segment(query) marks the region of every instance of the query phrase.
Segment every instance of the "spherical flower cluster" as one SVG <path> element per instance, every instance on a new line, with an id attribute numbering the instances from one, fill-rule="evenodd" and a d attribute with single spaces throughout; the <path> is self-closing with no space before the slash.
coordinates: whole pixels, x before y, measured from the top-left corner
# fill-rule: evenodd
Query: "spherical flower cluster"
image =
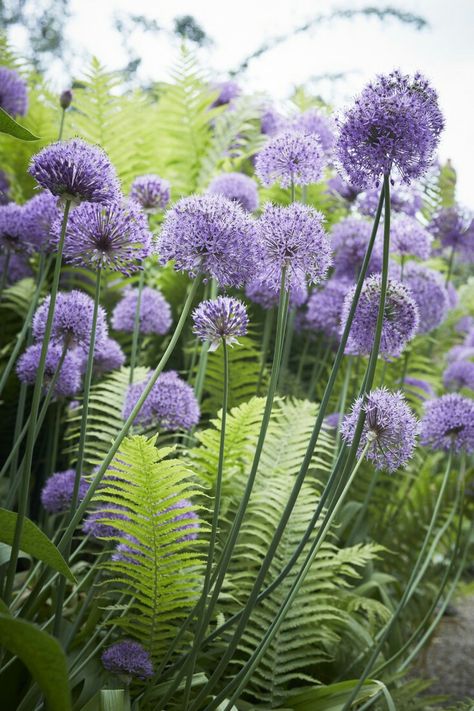
<path id="1" fill-rule="evenodd" d="M 405 266 L 403 277 L 403 282 L 408 288 L 417 306 L 419 314 L 419 320 L 418 331 L 421 333 L 427 333 L 437 327 L 445 318 L 448 308 L 448 301 L 447 292 L 442 277 L 440 273 L 425 266 L 414 262 L 408 262 Z M 399 271 L 398 267 L 394 270 L 398 277 Z"/>
<path id="2" fill-rule="evenodd" d="M 148 228 L 146 216 L 137 203 L 131 201 L 127 203 L 112 203 L 105 205 L 84 202 L 71 212 L 68 220 L 64 248 L 64 257 L 66 262 L 92 269 L 108 269 L 121 272 L 127 275 L 142 268 L 142 262 L 151 252 L 152 236 Z M 56 220 L 52 227 L 52 234 L 56 242 L 60 241 L 61 221 Z"/>
<path id="3" fill-rule="evenodd" d="M 225 173 L 218 176 L 210 183 L 208 191 L 213 194 L 219 194 L 240 205 L 246 212 L 253 212 L 258 208 L 259 200 L 257 186 L 253 179 L 242 173 L 234 172 L 236 173 Z"/>
<path id="4" fill-rule="evenodd" d="M 119 344 L 112 338 L 107 337 L 97 343 L 94 352 L 94 361 L 93 365 L 95 374 L 100 374 L 112 371 L 121 368 L 125 362 L 125 356 Z M 85 370 L 87 361 L 85 357 L 82 363 L 83 363 L 83 373 Z"/>
<path id="5" fill-rule="evenodd" d="M 273 283 L 269 283 L 258 276 L 246 285 L 245 292 L 246 296 L 252 301 L 267 310 L 276 307 L 279 302 L 280 289 L 275 287 Z M 295 282 L 289 286 L 289 302 L 292 307 L 298 307 L 303 305 L 306 301 L 308 297 L 308 290 L 305 279 L 299 283 Z"/>
<path id="6" fill-rule="evenodd" d="M 147 174 L 136 178 L 131 185 L 130 198 L 140 204 L 142 208 L 148 212 L 156 212 L 165 209 L 170 199 L 170 185 L 168 181 L 163 179 L 157 175 Z"/>
<path id="7" fill-rule="evenodd" d="M 80 390 L 81 384 L 81 360 L 76 351 L 67 351 L 63 358 L 63 348 L 56 344 L 50 344 L 47 351 L 43 382 L 44 390 L 47 391 L 62 360 L 62 364 L 53 390 L 53 396 L 58 398 L 72 396 Z M 28 385 L 34 385 L 36 381 L 42 347 L 42 343 L 37 343 L 28 347 L 18 360 L 16 370 L 19 380 Z"/>
<path id="8" fill-rule="evenodd" d="M 0 250 L 4 252 L 15 253 L 28 252 L 32 252 L 32 244 L 26 238 L 23 219 L 24 215 L 23 208 L 15 203 L 11 202 L 4 205 L 0 205 Z"/>
<path id="9" fill-rule="evenodd" d="M 27 87 L 26 83 L 16 71 L 5 66 L 0 66 L 0 107 L 9 114 L 13 116 L 23 116 L 27 113 L 28 107 L 28 100 Z"/>
<path id="10" fill-rule="evenodd" d="M 310 283 L 316 284 L 324 279 L 331 264 L 331 248 L 323 227 L 324 216 L 312 207 L 297 203 L 293 203 L 286 207 L 268 204 L 258 222 L 259 233 L 263 248 L 263 270 L 260 276 L 276 289 L 280 288 L 282 271 L 286 269 L 286 288 L 306 280 Z"/>
<path id="11" fill-rule="evenodd" d="M 141 292 L 139 315 L 139 332 L 146 334 L 158 334 L 162 335 L 168 332 L 172 323 L 171 307 L 159 290 L 145 286 Z M 115 307 L 112 316 L 112 326 L 114 330 L 132 333 L 134 330 L 138 296 L 138 289 L 127 289 L 123 297 Z"/>
<path id="12" fill-rule="evenodd" d="M 33 244 L 37 250 L 50 251 L 53 246 L 51 243 L 51 231 L 53 223 L 61 219 L 62 215 L 58 206 L 58 199 L 47 190 L 38 194 L 25 203 L 23 207 L 23 228 L 29 242 Z"/>
<path id="13" fill-rule="evenodd" d="M 474 390 L 474 362 L 470 360 L 458 359 L 451 363 L 444 372 L 443 377 L 443 382 L 446 388 L 453 389 L 469 388 L 469 389 Z"/>
<path id="14" fill-rule="evenodd" d="M 51 334 L 51 342 L 69 348 L 80 347 L 87 351 L 90 343 L 94 308 L 94 300 L 85 293 L 78 290 L 73 290 L 69 292 L 58 292 L 56 299 Z M 44 337 L 50 304 L 50 296 L 47 296 L 36 312 L 33 321 L 33 335 L 36 340 L 40 340 Z M 99 306 L 96 324 L 96 341 L 99 345 L 105 338 L 107 334 L 106 314 L 104 309 Z"/>
<path id="15" fill-rule="evenodd" d="M 390 205 L 392 212 L 401 213 L 414 217 L 421 208 L 423 203 L 421 195 L 415 189 L 406 187 L 397 187 L 391 191 L 390 198 Z M 380 194 L 380 188 L 374 188 L 366 191 L 357 197 L 355 205 L 358 212 L 365 215 L 374 216 L 378 206 Z"/>
<path id="16" fill-rule="evenodd" d="M 446 394 L 439 398 L 427 401 L 421 425 L 421 443 L 435 450 L 443 450 L 448 451 L 452 449 L 457 452 L 464 450 L 468 452 L 474 451 L 474 401 L 457 394 Z"/>
<path id="17" fill-rule="evenodd" d="M 474 317 L 468 315 L 464 315 L 466 316 L 462 316 L 456 324 L 455 327 L 456 332 L 461 333 L 465 333 L 469 331 L 474 328 Z"/>
<path id="18" fill-rule="evenodd" d="M 344 181 L 339 175 L 336 175 L 327 181 L 328 192 L 339 196 L 348 202 L 353 204 L 360 192 L 358 188 Z"/>
<path id="19" fill-rule="evenodd" d="M 364 448 L 369 444 L 366 457 L 373 462 L 376 469 L 392 472 L 405 465 L 412 456 L 416 443 L 416 437 L 419 432 L 419 423 L 408 406 L 401 392 L 392 393 L 385 388 L 379 388 L 355 400 L 350 414 L 345 417 L 341 426 L 341 432 L 344 439 L 348 444 L 352 443 L 360 413 L 365 412 L 365 420 L 358 450 L 358 456 L 362 455 Z"/>
<path id="20" fill-rule="evenodd" d="M 285 129 L 287 123 L 283 116 L 272 106 L 266 106 L 261 117 L 261 130 L 262 134 L 270 136 L 275 136 L 283 130 Z"/>
<path id="21" fill-rule="evenodd" d="M 22 279 L 33 276 L 33 272 L 29 264 L 26 256 L 22 254 L 11 253 L 7 254 L 0 254 L 0 274 L 6 269 L 7 270 L 6 281 L 7 284 L 13 284 Z"/>
<path id="22" fill-rule="evenodd" d="M 463 344 L 461 345 L 453 346 L 447 353 L 446 355 L 448 363 L 452 363 L 459 360 L 464 360 L 474 358 L 474 347 L 467 346 Z"/>
<path id="23" fill-rule="evenodd" d="M 461 254 L 464 260 L 470 261 L 474 261 L 474 219 L 471 212 L 458 206 L 441 209 L 437 214 L 435 214 L 428 227 L 430 231 L 435 238 L 440 240 L 442 247 L 458 250 Z"/>
<path id="24" fill-rule="evenodd" d="M 366 87 L 340 122 L 340 129 L 336 145 L 336 155 L 350 182 L 363 187 L 370 187 L 380 179 L 396 170 L 404 182 L 408 183 L 424 174 L 431 164 L 444 124 L 443 116 L 439 108 L 437 94 L 421 74 L 416 73 L 413 78 L 395 71 L 387 75 L 381 75 Z"/>
<path id="25" fill-rule="evenodd" d="M 116 643 L 103 652 L 102 657 L 102 663 L 105 669 L 110 672 L 125 677 L 136 677 L 142 679 L 146 679 L 153 676 L 153 666 L 150 655 L 140 643 L 130 640 L 124 640 Z"/>
<path id="26" fill-rule="evenodd" d="M 73 468 L 68 470 L 56 473 L 49 477 L 44 486 L 41 493 L 41 501 L 43 506 L 48 513 L 62 513 L 68 510 L 72 500 L 74 489 L 76 472 Z M 88 491 L 89 485 L 85 479 L 81 477 L 79 484 L 79 500 L 82 500 Z"/>
<path id="27" fill-rule="evenodd" d="M 340 277 L 355 278 L 357 277 L 363 262 L 371 236 L 372 228 L 371 224 L 365 220 L 352 217 L 347 217 L 336 224 L 333 228 L 331 234 L 331 244 L 334 251 L 334 265 L 336 275 Z M 380 241 L 376 241 L 373 248 L 368 273 L 380 272 L 382 267 L 382 253 Z"/>
<path id="28" fill-rule="evenodd" d="M 333 148 L 335 140 L 335 126 L 333 120 L 327 115 L 316 109 L 309 109 L 302 113 L 293 120 L 292 125 L 293 130 L 300 132 L 306 135 L 311 134 L 316 136 L 319 140 L 324 151 L 329 155 Z"/>
<path id="29" fill-rule="evenodd" d="M 6 204 L 10 201 L 10 197 L 9 193 L 10 189 L 10 182 L 7 176 L 4 171 L 0 169 L 0 206 Z"/>
<path id="30" fill-rule="evenodd" d="M 329 339 L 339 340 L 341 313 L 345 298 L 352 285 L 351 281 L 333 277 L 325 283 L 321 289 L 313 291 L 308 300 L 304 320 L 305 328 L 324 333 Z"/>
<path id="31" fill-rule="evenodd" d="M 48 190 L 54 195 L 78 205 L 82 201 L 96 203 L 106 203 L 119 199 L 120 195 L 120 188 L 116 173 L 105 152 L 98 147 L 89 144 L 81 139 L 71 139 L 67 141 L 59 141 L 44 148 L 33 157 L 28 171 L 42 187 Z"/>
<path id="32" fill-rule="evenodd" d="M 232 297 L 220 296 L 215 299 L 201 302 L 193 313 L 194 326 L 193 331 L 202 341 L 209 341 L 211 351 L 216 350 L 223 341 L 230 346 L 238 342 L 238 338 L 243 336 L 247 333 L 248 325 L 248 318 L 245 305 L 239 300 Z"/>
<path id="33" fill-rule="evenodd" d="M 338 412 L 334 412 L 327 415 L 324 419 L 324 423 L 327 429 L 332 430 L 336 430 L 339 428 L 339 424 L 341 419 L 341 414 Z"/>
<path id="34" fill-rule="evenodd" d="M 112 537 L 118 537 L 123 533 L 120 529 L 112 524 L 111 521 L 126 521 L 129 517 L 125 514 L 126 509 L 117 505 L 116 507 L 109 506 L 90 512 L 84 521 L 82 529 L 85 534 L 89 535 L 93 538 L 98 539 Z"/>
<path id="35" fill-rule="evenodd" d="M 390 232 L 390 242 L 391 251 L 403 256 L 412 255 L 424 260 L 429 258 L 431 251 L 432 236 L 416 219 L 405 215 L 400 215 L 392 221 Z"/>
<path id="36" fill-rule="evenodd" d="M 380 354 L 388 358 L 399 356 L 408 342 L 413 339 L 417 332 L 419 319 L 417 306 L 409 291 L 404 285 L 393 279 L 388 279 L 383 324 L 382 328 L 380 346 Z M 364 283 L 354 317 L 347 344 L 347 352 L 362 355 L 369 355 L 373 346 L 380 301 L 381 285 L 381 275 L 372 275 Z M 355 290 L 354 286 L 348 293 L 344 302 L 341 317 L 341 332 L 347 320 Z"/>
<path id="37" fill-rule="evenodd" d="M 150 392 L 134 422 L 134 424 L 146 427 L 153 425 L 165 431 L 188 430 L 198 423 L 200 415 L 199 407 L 192 388 L 178 376 L 175 371 L 169 371 L 160 375 Z M 128 419 L 132 411 L 145 389 L 151 374 L 144 381 L 129 386 L 126 397 L 123 414 L 124 419 Z"/>
<path id="38" fill-rule="evenodd" d="M 193 277 L 200 273 L 214 277 L 221 286 L 240 286 L 255 275 L 260 255 L 256 222 L 237 205 L 224 197 L 216 194 L 207 194 L 202 196 L 192 196 L 181 199 L 167 214 L 159 239 L 158 248 L 163 265 L 173 258 L 177 270 L 188 272 Z"/>
<path id="39" fill-rule="evenodd" d="M 255 168 L 257 176 L 265 186 L 270 186 L 277 181 L 284 189 L 292 184 L 297 185 L 307 185 L 318 182 L 321 178 L 324 165 L 324 155 L 320 141 L 313 135 L 306 135 L 292 131 L 285 131 L 272 138 L 257 155 Z"/>
<path id="40" fill-rule="evenodd" d="M 219 92 L 217 97 L 210 106 L 215 107 L 226 105 L 230 103 L 240 95 L 241 90 L 238 84 L 235 81 L 229 80 L 227 81 L 221 82 L 214 85 L 213 90 Z"/>

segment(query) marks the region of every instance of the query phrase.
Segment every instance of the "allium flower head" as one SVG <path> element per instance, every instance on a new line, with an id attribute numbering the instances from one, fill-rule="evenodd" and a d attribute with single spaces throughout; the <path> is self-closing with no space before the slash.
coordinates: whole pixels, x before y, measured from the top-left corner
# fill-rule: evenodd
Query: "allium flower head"
<path id="1" fill-rule="evenodd" d="M 474 218 L 472 212 L 459 206 L 455 206 L 442 209 L 434 215 L 428 227 L 430 231 L 435 238 L 440 240 L 442 247 L 447 248 L 454 248 L 460 252 L 464 260 L 470 261 L 474 261 Z"/>
<path id="2" fill-rule="evenodd" d="M 325 278 L 331 263 L 331 250 L 328 238 L 323 228 L 323 215 L 312 207 L 296 202 L 286 207 L 268 204 L 258 222 L 259 232 L 263 247 L 263 270 L 260 276 L 276 289 L 280 288 L 282 270 L 286 267 L 286 283 L 287 289 L 306 280 L 310 283 L 316 284 Z"/>
<path id="3" fill-rule="evenodd" d="M 90 343 L 94 306 L 94 300 L 85 293 L 78 290 L 73 290 L 69 292 L 58 292 L 56 300 L 52 325 L 51 342 L 70 348 L 78 346 L 87 350 Z M 47 296 L 36 312 L 33 321 L 33 335 L 36 340 L 43 340 L 50 304 L 50 296 Z M 106 314 L 103 308 L 99 306 L 96 327 L 96 341 L 99 345 L 105 338 L 107 334 Z"/>
<path id="4" fill-rule="evenodd" d="M 54 389 L 53 394 L 56 398 L 72 396 L 80 390 L 81 384 L 81 361 L 75 351 L 67 351 L 63 360 Z M 42 342 L 29 346 L 17 361 L 16 372 L 21 382 L 32 385 L 36 382 L 42 346 Z M 43 383 L 45 392 L 48 388 L 61 360 L 63 348 L 56 344 L 50 344 L 47 351 Z"/>
<path id="5" fill-rule="evenodd" d="M 409 261 L 405 266 L 403 277 L 403 284 L 407 286 L 417 306 L 419 314 L 419 324 L 418 329 L 420 333 L 426 333 L 437 327 L 445 319 L 448 308 L 448 294 L 443 279 L 440 273 L 421 264 Z M 399 267 L 393 269 L 398 277 Z"/>
<path id="6" fill-rule="evenodd" d="M 103 652 L 102 657 L 102 663 L 105 669 L 110 672 L 125 677 L 136 677 L 142 679 L 146 679 L 153 676 L 153 667 L 150 655 L 140 643 L 130 640 L 124 640 L 114 644 Z"/>
<path id="7" fill-rule="evenodd" d="M 327 415 L 324 419 L 324 423 L 327 429 L 332 430 L 337 430 L 341 419 L 341 415 L 340 412 L 334 412 Z"/>
<path id="8" fill-rule="evenodd" d="M 238 343 L 238 338 L 243 336 L 247 333 L 248 319 L 246 308 L 242 301 L 232 297 L 220 296 L 215 299 L 201 302 L 193 312 L 194 332 L 201 340 L 210 342 L 210 351 L 216 350 L 224 339 L 229 346 Z"/>
<path id="9" fill-rule="evenodd" d="M 423 202 L 420 194 L 416 189 L 405 186 L 395 188 L 391 190 L 390 199 L 390 205 L 392 212 L 401 213 L 414 217 L 417 212 L 421 209 Z M 359 195 L 355 203 L 355 207 L 362 215 L 374 216 L 377 210 L 380 194 L 380 188 L 372 188 Z"/>
<path id="10" fill-rule="evenodd" d="M 141 292 L 139 316 L 139 332 L 146 334 L 164 334 L 168 332 L 172 323 L 171 307 L 159 290 L 145 286 Z M 138 289 L 127 289 L 124 295 L 115 307 L 112 316 L 112 326 L 115 330 L 133 333 L 134 329 L 138 295 Z"/>
<path id="11" fill-rule="evenodd" d="M 238 84 L 234 81 L 230 80 L 214 84 L 213 90 L 220 92 L 217 97 L 210 106 L 215 107 L 225 105 L 231 103 L 233 99 L 237 98 L 240 94 L 241 90 Z"/>
<path id="12" fill-rule="evenodd" d="M 10 187 L 10 182 L 7 176 L 4 171 L 0 169 L 0 206 L 7 204 L 10 200 L 10 193 L 9 195 Z"/>
<path id="13" fill-rule="evenodd" d="M 314 135 L 318 138 L 325 153 L 330 154 L 333 148 L 335 140 L 335 126 L 333 120 L 327 115 L 317 109 L 311 108 L 302 113 L 293 120 L 292 126 L 293 130 L 300 132 L 306 135 L 310 134 Z"/>
<path id="14" fill-rule="evenodd" d="M 274 282 L 269 283 L 259 276 L 249 282 L 246 286 L 245 293 L 250 300 L 259 305 L 264 309 L 270 309 L 278 306 L 280 293 L 280 288 L 275 286 Z M 290 286 L 289 291 L 289 302 L 292 307 L 298 307 L 303 305 L 306 301 L 308 297 L 308 290 L 305 279 L 301 279 L 299 283 L 295 280 Z"/>
<path id="15" fill-rule="evenodd" d="M 29 264 L 27 256 L 22 254 L 13 253 L 9 254 L 0 254 L 0 273 L 3 273 L 3 270 L 8 269 L 6 277 L 6 284 L 13 284 L 22 279 L 33 276 L 33 272 Z"/>
<path id="16" fill-rule="evenodd" d="M 277 181 L 284 189 L 292 184 L 297 185 L 307 185 L 318 182 L 321 178 L 324 165 L 324 155 L 320 140 L 313 135 L 306 135 L 293 131 L 285 131 L 272 138 L 257 155 L 255 168 L 257 176 L 265 186 L 270 186 Z"/>
<path id="17" fill-rule="evenodd" d="M 392 393 L 385 388 L 378 388 L 364 397 L 357 398 L 352 407 L 351 413 L 344 418 L 341 428 L 342 437 L 349 445 L 353 440 L 357 423 L 361 411 L 365 412 L 366 416 L 357 455 L 361 456 L 366 444 L 371 443 L 365 457 L 373 462 L 376 469 L 392 472 L 405 465 L 412 456 L 416 443 L 416 437 L 419 432 L 419 423 L 407 404 L 401 392 Z"/>
<path id="18" fill-rule="evenodd" d="M 68 470 L 56 473 L 48 478 L 41 492 L 41 501 L 45 510 L 49 513 L 63 513 L 69 509 L 73 497 L 75 478 L 75 469 L 68 469 Z M 88 491 L 89 485 L 87 481 L 81 477 L 79 484 L 79 500 L 82 500 Z"/>
<path id="19" fill-rule="evenodd" d="M 336 175 L 327 181 L 328 191 L 330 193 L 336 194 L 338 195 L 348 202 L 351 203 L 355 201 L 360 192 L 358 188 L 344 181 L 339 175 Z"/>
<path id="20" fill-rule="evenodd" d="M 28 171 L 42 187 L 64 200 L 69 200 L 74 204 L 78 204 L 84 201 L 95 203 L 106 203 L 120 199 L 120 188 L 116 173 L 106 154 L 101 148 L 89 144 L 83 140 L 78 138 L 65 141 L 59 141 L 44 148 L 33 157 Z"/>
<path id="21" fill-rule="evenodd" d="M 465 333 L 469 331 L 474 328 L 474 316 L 466 315 L 461 317 L 455 326 L 456 332 L 461 333 Z"/>
<path id="22" fill-rule="evenodd" d="M 448 363 L 452 363 L 459 360 L 463 360 L 474 359 L 474 347 L 462 344 L 454 346 L 448 351 L 446 355 Z"/>
<path id="23" fill-rule="evenodd" d="M 340 334 L 340 325 L 342 309 L 346 295 L 352 285 L 352 281 L 345 279 L 341 279 L 333 277 L 326 282 L 321 289 L 314 290 L 308 299 L 304 321 L 305 328 L 311 330 L 322 332 L 329 338 L 338 341 Z"/>
<path id="24" fill-rule="evenodd" d="M 257 186 L 253 179 L 242 173 L 233 172 L 231 173 L 224 173 L 214 178 L 209 187 L 208 191 L 213 194 L 219 194 L 240 205 L 246 212 L 253 212 L 258 208 L 259 200 Z"/>
<path id="25" fill-rule="evenodd" d="M 148 212 L 157 212 L 165 209 L 170 199 L 170 183 L 157 175 L 149 174 L 138 177 L 133 181 L 130 192 L 130 198 L 140 204 L 142 208 Z"/>
<path id="26" fill-rule="evenodd" d="M 339 222 L 332 228 L 331 237 L 331 245 L 334 252 L 334 260 L 335 272 L 337 276 L 353 279 L 357 277 L 363 262 L 371 236 L 372 226 L 368 221 L 353 217 L 347 217 Z M 380 241 L 375 241 L 369 266 L 368 273 L 380 272 L 382 267 L 382 253 Z"/>
<path id="27" fill-rule="evenodd" d="M 388 358 L 399 356 L 408 342 L 415 337 L 418 327 L 419 319 L 417 306 L 408 289 L 401 283 L 393 279 L 388 280 L 380 347 L 380 354 Z M 354 354 L 365 355 L 370 354 L 374 341 L 380 300 L 381 284 L 381 275 L 372 275 L 364 283 L 354 317 L 347 344 L 347 351 Z M 348 293 L 345 299 L 341 316 L 341 332 L 347 320 L 355 290 L 354 286 Z"/>
<path id="28" fill-rule="evenodd" d="M 379 75 L 374 82 L 368 84 L 340 122 L 340 129 L 336 145 L 336 154 L 341 165 L 351 182 L 362 187 L 370 187 L 379 182 L 382 177 L 396 171 L 404 182 L 408 183 L 424 174 L 431 164 L 444 124 L 443 117 L 439 108 L 437 94 L 421 74 L 416 73 L 413 78 L 395 71 L 387 75 Z"/>
<path id="29" fill-rule="evenodd" d="M 182 199 L 167 213 L 159 239 L 158 248 L 163 265 L 173 258 L 177 270 L 187 272 L 193 277 L 200 273 L 214 277 L 221 286 L 240 286 L 255 274 L 260 255 L 256 222 L 237 205 L 221 195 L 207 194 L 200 196 L 191 196 Z"/>
<path id="30" fill-rule="evenodd" d="M 122 533 L 118 523 L 116 527 L 109 522 L 116 519 L 117 522 L 129 520 L 124 507 L 117 506 L 104 506 L 103 508 L 90 512 L 84 521 L 82 529 L 84 533 L 96 539 L 111 537 L 119 537 Z"/>
<path id="31" fill-rule="evenodd" d="M 27 113 L 28 107 L 28 100 L 27 87 L 26 83 L 16 71 L 5 66 L 0 66 L 0 107 L 9 114 L 13 116 L 23 116 Z"/>
<path id="32" fill-rule="evenodd" d="M 421 443 L 435 450 L 444 450 L 448 451 L 452 448 L 457 452 L 464 450 L 468 452 L 474 451 L 474 401 L 458 394 L 446 394 L 439 398 L 427 401 L 424 406 L 425 410 L 421 425 Z"/>
<path id="33" fill-rule="evenodd" d="M 0 250 L 4 252 L 17 253 L 32 252 L 32 244 L 27 238 L 24 226 L 24 208 L 16 203 L 11 202 L 4 205 L 0 205 Z"/>
<path id="34" fill-rule="evenodd" d="M 119 344 L 112 338 L 106 337 L 98 343 L 96 343 L 94 354 L 94 360 L 93 364 L 94 372 L 100 374 L 112 371 L 121 368 L 125 362 L 125 356 Z M 86 359 L 84 359 L 83 364 L 84 370 L 86 366 Z"/>
<path id="35" fill-rule="evenodd" d="M 23 205 L 23 225 L 24 233 L 29 242 L 33 244 L 37 250 L 50 251 L 53 247 L 51 240 L 51 230 L 54 222 L 61 219 L 62 215 L 58 205 L 58 199 L 48 191 L 43 191 L 32 198 Z"/>
<path id="36" fill-rule="evenodd" d="M 128 275 L 142 268 L 142 262 L 151 252 L 152 236 L 148 228 L 146 216 L 137 203 L 131 201 L 127 203 L 112 203 L 105 205 L 84 202 L 71 212 L 68 220 L 64 248 L 64 257 L 66 262 L 92 269 L 108 269 Z M 52 228 L 52 234 L 55 240 L 59 240 L 61 228 L 61 220 L 56 220 Z"/>
<path id="37" fill-rule="evenodd" d="M 133 424 L 147 426 L 154 425 L 165 431 L 188 430 L 198 423 L 200 415 L 199 407 L 192 388 L 178 376 L 175 371 L 169 371 L 160 375 L 148 396 Z M 143 381 L 129 386 L 126 397 L 123 414 L 124 419 L 128 418 L 144 390 L 151 375 Z"/>
<path id="38" fill-rule="evenodd" d="M 443 382 L 446 388 L 458 390 L 464 388 L 468 388 L 474 391 L 474 362 L 469 360 L 459 359 L 451 363 L 446 369 L 443 374 Z"/>
<path id="39" fill-rule="evenodd" d="M 274 136 L 284 130 L 287 124 L 287 123 L 283 116 L 272 106 L 266 106 L 261 117 L 261 132 L 266 135 L 270 136 Z"/>
<path id="40" fill-rule="evenodd" d="M 403 256 L 412 255 L 424 260 L 429 258 L 431 251 L 432 236 L 416 219 L 407 215 L 400 215 L 392 221 L 390 232 L 390 246 L 392 251 Z"/>
<path id="41" fill-rule="evenodd" d="M 64 110 L 68 109 L 70 106 L 72 102 L 73 98 L 73 93 L 71 89 L 66 89 L 61 92 L 59 99 L 60 107 Z"/>

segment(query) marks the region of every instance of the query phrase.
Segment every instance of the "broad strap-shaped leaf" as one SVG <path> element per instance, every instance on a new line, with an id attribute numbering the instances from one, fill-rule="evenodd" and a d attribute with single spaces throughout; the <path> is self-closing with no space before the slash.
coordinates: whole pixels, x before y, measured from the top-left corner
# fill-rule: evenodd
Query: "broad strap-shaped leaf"
<path id="1" fill-rule="evenodd" d="M 354 679 L 328 685 L 315 686 L 287 699 L 285 705 L 292 709 L 292 711 L 314 711 L 315 708 L 319 711 L 342 711 L 354 688 L 358 684 L 358 680 Z M 367 678 L 353 703 L 360 703 L 369 699 L 378 694 L 382 691 L 382 686 L 380 682 L 369 679 Z"/>
<path id="2" fill-rule="evenodd" d="M 27 621 L 4 614 L 0 614 L 0 644 L 13 654 L 20 658 L 27 667 L 43 693 L 50 711 L 71 711 L 71 701 L 67 670 L 66 660 L 59 642 L 53 637 Z"/>
<path id="3" fill-rule="evenodd" d="M 23 141 L 34 141 L 39 140 L 39 137 L 34 135 L 27 129 L 16 122 L 4 109 L 0 107 L 0 132 L 5 133 L 13 137 Z"/>
<path id="4" fill-rule="evenodd" d="M 20 549 L 35 558 L 42 561 L 67 578 L 72 582 L 76 582 L 75 577 L 60 552 L 47 536 L 30 520 L 26 518 L 24 522 L 22 534 L 20 542 Z M 0 509 L 0 541 L 12 546 L 17 518 L 17 513 L 4 509 Z"/>

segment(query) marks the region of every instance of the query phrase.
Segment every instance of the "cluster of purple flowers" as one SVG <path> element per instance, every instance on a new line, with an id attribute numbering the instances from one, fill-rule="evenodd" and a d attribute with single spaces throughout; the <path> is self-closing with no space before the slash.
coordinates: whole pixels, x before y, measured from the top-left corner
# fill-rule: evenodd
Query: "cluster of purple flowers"
<path id="1" fill-rule="evenodd" d="M 440 273 L 421 264 L 410 261 L 405 266 L 402 277 L 399 267 L 392 268 L 397 277 L 403 278 L 403 283 L 409 290 L 416 304 L 419 316 L 418 331 L 422 333 L 427 333 L 441 324 L 448 312 L 448 296 L 446 288 Z"/>
<path id="2" fill-rule="evenodd" d="M 242 173 L 225 173 L 216 177 L 209 186 L 208 191 L 213 194 L 219 194 L 238 204 L 247 212 L 253 212 L 258 209 L 259 201 L 257 185 L 253 179 Z"/>
<path id="3" fill-rule="evenodd" d="M 62 513 L 69 509 L 73 495 L 75 482 L 75 469 L 68 469 L 68 470 L 56 473 L 49 477 L 44 486 L 41 493 L 41 501 L 46 511 L 53 514 Z M 81 478 L 79 484 L 79 500 L 83 499 L 87 492 L 89 485 L 85 479 Z"/>
<path id="4" fill-rule="evenodd" d="M 321 178 L 325 160 L 323 149 L 319 139 L 313 134 L 306 135 L 296 131 L 286 131 L 276 135 L 267 143 L 257 156 L 255 166 L 256 174 L 264 186 L 270 186 L 277 181 L 284 189 L 292 185 L 307 185 L 318 182 Z"/>
<path id="5" fill-rule="evenodd" d="M 245 305 L 236 298 L 219 296 L 216 300 L 202 301 L 193 313 L 194 332 L 201 340 L 210 342 L 210 351 L 216 350 L 223 341 L 230 346 L 238 342 L 238 338 L 243 336 L 247 333 L 248 323 L 248 318 Z"/>
<path id="6" fill-rule="evenodd" d="M 302 113 L 293 120 L 292 125 L 292 129 L 306 135 L 310 134 L 316 136 L 319 140 L 324 152 L 329 156 L 334 146 L 335 138 L 335 126 L 333 121 L 329 116 L 318 110 L 312 108 Z"/>
<path id="7" fill-rule="evenodd" d="M 443 248 L 449 248 L 459 253 L 464 261 L 474 262 L 474 217 L 471 212 L 457 206 L 442 209 L 434 215 L 429 225 L 429 230 L 434 237 L 439 240 Z"/>
<path id="8" fill-rule="evenodd" d="M 172 321 L 171 307 L 159 290 L 145 286 L 141 291 L 140 297 L 139 320 L 139 332 L 145 334 L 166 334 L 170 329 Z M 132 333 L 134 329 L 138 297 L 138 289 L 127 289 L 122 298 L 115 307 L 112 314 L 112 326 L 114 330 Z"/>
<path id="9" fill-rule="evenodd" d="M 352 285 L 350 280 L 342 278 L 332 277 L 320 289 L 314 290 L 307 301 L 304 319 L 304 328 L 313 331 L 321 332 L 328 338 L 335 341 L 339 340 L 342 308 L 347 294 Z"/>
<path id="10" fill-rule="evenodd" d="M 14 116 L 23 116 L 27 113 L 28 107 L 28 99 L 27 86 L 25 81 L 16 71 L 5 66 L 0 66 L 0 107 L 8 113 Z"/>
<path id="11" fill-rule="evenodd" d="M 372 230 L 371 224 L 366 220 L 351 216 L 336 223 L 331 232 L 331 244 L 334 251 L 334 264 L 336 276 L 355 279 L 358 275 L 366 253 Z M 376 241 L 374 245 L 368 271 L 369 274 L 381 271 L 382 263 L 382 254 L 380 242 Z"/>
<path id="12" fill-rule="evenodd" d="M 398 187 L 392 190 L 390 196 L 390 203 L 391 209 L 396 213 L 403 213 L 412 217 L 421 209 L 423 201 L 421 195 L 416 189 L 411 186 Z M 355 207 L 361 214 L 369 216 L 375 215 L 379 200 L 380 192 L 380 188 L 372 188 L 357 196 L 355 203 Z"/>
<path id="13" fill-rule="evenodd" d="M 130 198 L 139 203 L 144 210 L 151 213 L 163 210 L 167 207 L 170 199 L 170 186 L 169 182 L 156 175 L 148 174 L 136 178 L 131 185 Z"/>
<path id="14" fill-rule="evenodd" d="M 105 669 L 110 672 L 124 678 L 128 681 L 135 677 L 141 679 L 146 679 L 153 676 L 153 665 L 150 655 L 140 643 L 133 640 L 126 639 L 116 643 L 106 649 L 102 655 L 102 663 Z"/>

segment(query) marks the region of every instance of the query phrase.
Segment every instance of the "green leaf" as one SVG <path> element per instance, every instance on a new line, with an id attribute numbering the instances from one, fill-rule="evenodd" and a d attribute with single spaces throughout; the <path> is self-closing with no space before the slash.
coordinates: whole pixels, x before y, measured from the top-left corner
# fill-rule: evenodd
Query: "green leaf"
<path id="1" fill-rule="evenodd" d="M 71 711 L 71 700 L 67 672 L 66 659 L 58 641 L 54 638 L 34 625 L 18 618 L 13 618 L 8 615 L 0 614 L 0 644 L 13 654 L 19 657 L 27 667 L 42 691 L 46 700 L 50 711 Z"/>
<path id="2" fill-rule="evenodd" d="M 0 132 L 5 133 L 23 141 L 35 141 L 40 139 L 27 129 L 19 124 L 6 112 L 0 107 Z"/>
<path id="3" fill-rule="evenodd" d="M 33 522 L 26 518 L 24 524 L 20 544 L 20 549 L 45 563 L 74 583 L 76 579 L 61 554 L 56 547 L 50 540 Z M 0 541 L 12 546 L 17 518 L 16 513 L 0 508 Z"/>
<path id="4" fill-rule="evenodd" d="M 313 687 L 287 699 L 284 704 L 293 710 L 291 711 L 312 711 L 316 708 L 320 711 L 342 711 L 352 692 L 354 687 L 358 684 L 358 680 L 355 679 L 324 686 Z M 365 681 L 354 702 L 363 702 L 376 695 L 382 690 L 379 682 L 369 679 Z"/>

